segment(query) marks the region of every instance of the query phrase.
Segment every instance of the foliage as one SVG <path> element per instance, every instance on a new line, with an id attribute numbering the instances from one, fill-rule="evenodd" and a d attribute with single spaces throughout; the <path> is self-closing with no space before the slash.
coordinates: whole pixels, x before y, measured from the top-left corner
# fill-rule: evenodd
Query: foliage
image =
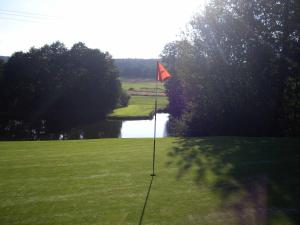
<path id="1" fill-rule="evenodd" d="M 61 42 L 57 42 L 50 45 L 46 45 L 40 48 L 31 48 L 29 52 L 15 52 L 5 65 L 3 77 L 1 84 L 4 89 L 0 97 L 5 107 L 1 108 L 2 113 L 6 115 L 9 119 L 18 119 L 23 120 L 38 121 L 42 119 L 55 123 L 68 122 L 79 122 L 104 118 L 106 114 L 112 111 L 116 105 L 121 92 L 120 82 L 118 79 L 118 74 L 113 61 L 109 53 L 103 53 L 97 49 L 91 49 L 87 47 L 82 43 L 76 43 L 69 51 Z"/>
<path id="2" fill-rule="evenodd" d="M 1 60 L 0 58 L 0 79 L 2 77 L 4 64 L 5 64 L 4 60 Z"/>
<path id="3" fill-rule="evenodd" d="M 156 69 L 156 64 L 157 60 L 155 59 L 115 59 L 116 66 L 117 66 L 120 73 L 120 77 L 123 78 L 128 78 L 133 79 L 131 78 L 142 79 L 149 79 L 153 80 L 155 79 Z"/>
<path id="4" fill-rule="evenodd" d="M 186 129 L 183 134 L 192 136 L 203 135 L 251 135 L 255 136 L 276 135 L 299 135 L 300 119 L 299 56 L 300 52 L 299 15 L 299 2 L 292 0 L 285 1 L 279 0 L 274 3 L 268 0 L 247 1 L 243 0 L 213 0 L 203 13 L 195 16 L 191 22 L 190 27 L 184 39 L 168 44 L 162 54 L 163 59 L 174 74 L 175 80 L 166 87 L 170 102 L 171 113 L 184 122 Z M 171 91 L 180 87 L 179 91 Z"/>
<path id="5" fill-rule="evenodd" d="M 157 175 L 154 180 L 142 224 L 172 225 L 177 224 L 231 225 L 270 224 L 299 224 L 299 176 L 294 174 L 299 170 L 299 140 L 290 138 L 217 138 L 189 139 L 161 138 L 157 139 Z M 87 224 L 138 224 L 150 180 L 153 139 L 113 139 L 69 141 L 0 142 L 1 163 L 0 168 L 0 224 L 22 224 L 27 225 L 38 224 L 48 225 Z M 248 187 L 238 185 L 243 179 L 250 183 Z M 221 185 L 216 185 L 223 177 L 228 182 Z M 227 183 L 236 185 L 237 189 L 229 189 Z M 246 194 L 244 188 L 251 191 Z M 205 163 L 201 168 L 201 162 Z M 298 222 L 294 219 L 298 217 Z M 168 152 L 172 153 L 169 157 Z"/>
<path id="6" fill-rule="evenodd" d="M 119 98 L 119 107 L 124 107 L 128 106 L 129 101 L 131 96 L 127 93 L 128 92 L 122 89 L 121 94 Z"/>
<path id="7" fill-rule="evenodd" d="M 7 56 L 0 56 L 0 61 L 4 61 L 4 62 L 8 61 L 9 57 Z"/>
<path id="8" fill-rule="evenodd" d="M 181 116 L 185 107 L 185 103 L 182 83 L 181 82 L 178 69 L 180 68 L 177 63 L 178 59 L 190 46 L 187 42 L 183 41 L 179 42 L 179 41 L 171 43 L 170 43 L 166 45 L 162 53 L 162 60 L 168 67 L 169 71 L 172 75 L 171 79 L 168 79 L 165 83 L 166 91 L 169 101 L 168 110 L 171 114 L 173 117 L 178 118 Z"/>
<path id="9" fill-rule="evenodd" d="M 3 72 L 5 63 L 4 60 L 0 59 L 0 96 L 4 95 L 3 94 L 3 88 L 4 88 L 2 80 L 3 80 Z M 0 99 L 0 109 L 3 108 L 3 102 L 1 101 L 1 97 Z"/>

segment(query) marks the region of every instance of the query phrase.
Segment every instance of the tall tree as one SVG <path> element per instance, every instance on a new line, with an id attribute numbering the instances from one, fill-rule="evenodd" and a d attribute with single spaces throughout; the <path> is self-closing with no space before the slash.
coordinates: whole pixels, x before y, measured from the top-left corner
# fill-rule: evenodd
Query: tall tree
<path id="1" fill-rule="evenodd" d="M 185 108 L 182 112 L 181 119 L 185 122 L 185 135 L 274 135 L 295 134 L 300 131 L 294 128 L 299 124 L 299 65 L 297 57 L 299 57 L 299 15 L 299 3 L 293 0 L 283 1 L 278 1 L 274 4 L 267 0 L 248 1 L 244 0 L 213 0 L 203 13 L 195 16 L 191 23 L 190 29 L 185 39 L 176 43 L 174 48 L 180 49 L 181 42 L 188 42 L 183 51 L 177 51 L 175 55 L 167 49 L 171 46 L 167 45 L 163 54 L 163 59 L 171 61 L 183 90 Z"/>
<path id="2" fill-rule="evenodd" d="M 61 42 L 57 42 L 50 45 L 46 45 L 38 49 L 32 47 L 28 53 L 17 52 L 10 58 L 5 66 L 4 71 L 3 78 L 1 82 L 4 88 L 3 96 L 6 100 L 1 110 L 14 119 L 18 119 L 36 121 L 43 119 L 49 121 L 61 123 L 79 122 L 104 118 L 106 114 L 113 110 L 120 96 L 121 88 L 117 70 L 109 53 L 104 53 L 97 49 L 91 49 L 87 47 L 82 43 L 76 43 L 69 51 Z"/>

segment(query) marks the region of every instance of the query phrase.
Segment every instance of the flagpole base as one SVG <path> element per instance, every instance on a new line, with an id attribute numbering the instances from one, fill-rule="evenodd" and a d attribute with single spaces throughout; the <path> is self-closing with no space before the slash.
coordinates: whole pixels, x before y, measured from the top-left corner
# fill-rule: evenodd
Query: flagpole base
<path id="1" fill-rule="evenodd" d="M 152 177 L 157 175 L 153 173 L 149 176 L 153 176 Z"/>

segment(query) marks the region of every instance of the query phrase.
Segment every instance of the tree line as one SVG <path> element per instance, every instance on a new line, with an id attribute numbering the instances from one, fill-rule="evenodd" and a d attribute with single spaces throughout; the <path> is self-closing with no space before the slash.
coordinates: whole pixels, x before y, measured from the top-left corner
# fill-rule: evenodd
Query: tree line
<path id="1" fill-rule="evenodd" d="M 157 59 L 115 59 L 115 63 L 119 71 L 120 75 L 121 78 L 130 79 L 148 79 L 155 80 L 156 66 Z"/>
<path id="2" fill-rule="evenodd" d="M 300 135 L 300 92 L 299 83 L 300 67 L 299 63 L 300 55 L 300 2 L 293 0 L 279 0 L 275 1 L 263 0 L 250 1 L 246 0 L 212 0 L 204 11 L 194 16 L 182 39 L 167 44 L 162 53 L 162 60 L 168 67 L 173 76 L 166 84 L 168 97 L 170 102 L 169 107 L 172 117 L 170 127 L 176 128 L 177 133 L 189 136 L 226 135 L 273 136 Z"/>
<path id="3" fill-rule="evenodd" d="M 68 50 L 62 42 L 57 42 L 38 48 L 32 48 L 27 52 L 17 52 L 12 55 L 6 63 L 0 61 L 0 116 L 2 121 L 19 120 L 24 120 L 33 122 L 42 120 L 46 120 L 50 124 L 78 123 L 102 119 L 118 105 L 122 96 L 121 86 L 118 71 L 111 56 L 108 52 L 102 52 L 97 49 L 90 49 L 80 42 L 75 44 Z"/>

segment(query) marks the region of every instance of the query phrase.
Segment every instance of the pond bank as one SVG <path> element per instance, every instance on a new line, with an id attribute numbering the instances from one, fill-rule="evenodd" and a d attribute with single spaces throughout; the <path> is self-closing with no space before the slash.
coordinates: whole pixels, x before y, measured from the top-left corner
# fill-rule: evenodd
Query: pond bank
<path id="1" fill-rule="evenodd" d="M 65 140 L 111 138 L 115 138 L 132 137 L 130 138 L 138 137 L 153 137 L 154 119 L 147 119 L 137 120 L 128 119 L 130 120 L 109 120 L 111 119 L 97 121 L 86 124 L 63 127 L 58 127 L 54 129 L 49 129 L 49 126 L 45 120 L 39 125 L 33 126 L 23 121 L 13 121 L 8 125 L 4 126 L 0 126 L 0 140 L 18 141 L 19 140 Z M 169 114 L 165 113 L 157 113 L 157 130 L 158 134 L 157 137 L 166 137 L 168 134 L 166 130 Z"/>
<path id="2" fill-rule="evenodd" d="M 139 115 L 133 116 L 135 115 L 121 116 L 108 116 L 107 119 L 110 120 L 152 120 L 154 116 L 154 110 L 152 110 L 149 115 L 145 116 L 143 115 Z M 158 109 L 157 110 L 157 114 L 162 113 L 168 113 L 166 109 L 160 108 Z"/>

